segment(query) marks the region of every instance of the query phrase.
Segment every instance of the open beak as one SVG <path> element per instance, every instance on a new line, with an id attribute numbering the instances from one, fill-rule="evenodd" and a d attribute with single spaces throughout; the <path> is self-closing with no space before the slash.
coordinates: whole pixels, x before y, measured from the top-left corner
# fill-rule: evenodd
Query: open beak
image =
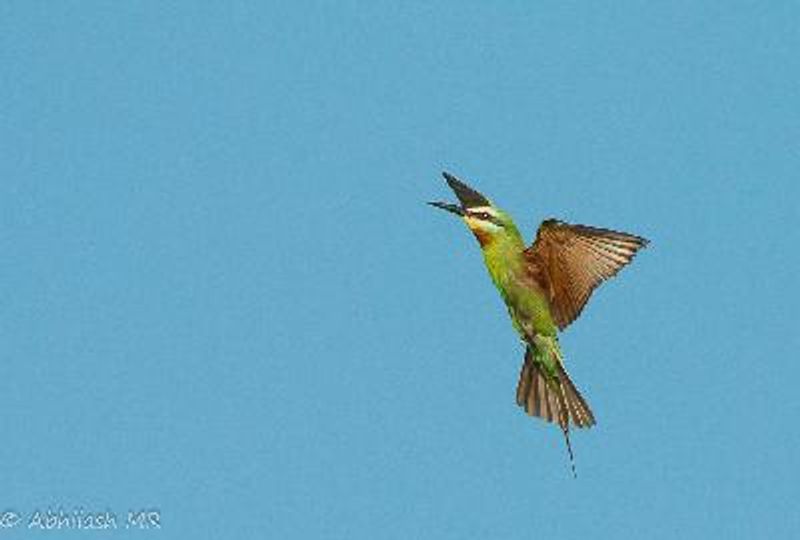
<path id="1" fill-rule="evenodd" d="M 435 207 L 451 212 L 459 216 L 464 216 L 464 211 L 462 207 L 458 205 L 450 203 L 442 202 L 429 202 L 428 204 Z"/>
<path id="2" fill-rule="evenodd" d="M 491 204 L 484 196 L 455 177 L 447 172 L 442 172 L 443 176 L 459 200 L 461 205 L 442 202 L 429 202 L 430 205 L 446 210 L 460 216 L 464 216 L 466 209 L 487 206 L 491 206 Z"/>

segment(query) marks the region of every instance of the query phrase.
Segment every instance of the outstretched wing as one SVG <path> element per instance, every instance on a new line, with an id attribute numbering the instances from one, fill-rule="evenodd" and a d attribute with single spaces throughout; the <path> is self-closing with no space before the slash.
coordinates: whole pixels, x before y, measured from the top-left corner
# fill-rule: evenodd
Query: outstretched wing
<path id="1" fill-rule="evenodd" d="M 649 242 L 644 238 L 622 232 L 582 225 L 574 225 L 551 219 L 541 224 L 534 242 L 524 253 L 532 272 L 548 293 L 553 316 L 560 329 L 564 329 L 579 316 L 594 289 L 602 282 L 612 277 L 633 258 L 637 251 Z"/>

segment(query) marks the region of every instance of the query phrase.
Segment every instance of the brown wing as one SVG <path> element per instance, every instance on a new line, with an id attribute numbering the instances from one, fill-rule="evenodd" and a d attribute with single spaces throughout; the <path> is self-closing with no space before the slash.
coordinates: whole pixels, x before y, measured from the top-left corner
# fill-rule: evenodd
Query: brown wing
<path id="1" fill-rule="evenodd" d="M 538 230 L 535 242 L 524 252 L 532 272 L 549 293 L 554 320 L 562 330 L 578 317 L 594 289 L 605 280 L 611 278 L 625 265 L 630 262 L 638 250 L 648 243 L 646 239 L 627 233 L 581 225 L 572 225 L 552 219 L 543 222 Z"/>

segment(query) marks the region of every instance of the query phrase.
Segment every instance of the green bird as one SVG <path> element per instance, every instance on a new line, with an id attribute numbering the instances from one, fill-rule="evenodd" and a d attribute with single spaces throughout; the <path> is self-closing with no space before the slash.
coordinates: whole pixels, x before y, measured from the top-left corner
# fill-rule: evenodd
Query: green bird
<path id="1" fill-rule="evenodd" d="M 594 415 L 586 401 L 571 380 L 566 370 L 557 335 L 579 316 L 594 289 L 625 266 L 648 241 L 642 237 L 622 232 L 548 219 L 541 224 L 533 244 L 527 247 L 512 218 L 483 195 L 446 171 L 443 176 L 461 203 L 429 202 L 434 206 L 460 216 L 478 240 L 490 276 L 505 302 L 513 325 L 526 348 L 515 400 L 529 415 L 541 418 L 550 423 L 557 422 L 563 432 L 573 474 L 575 474 L 574 458 L 569 437 L 570 425 L 587 429 L 596 423 Z"/>

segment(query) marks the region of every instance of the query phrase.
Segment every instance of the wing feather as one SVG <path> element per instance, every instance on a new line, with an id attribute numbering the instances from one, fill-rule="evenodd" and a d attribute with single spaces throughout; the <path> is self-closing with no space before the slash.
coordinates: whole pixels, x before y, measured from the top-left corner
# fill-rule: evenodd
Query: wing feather
<path id="1" fill-rule="evenodd" d="M 544 286 L 549 295 L 554 318 L 559 328 L 564 329 L 579 316 L 595 288 L 615 275 L 620 269 L 631 261 L 639 249 L 647 245 L 648 241 L 642 237 L 618 231 L 582 225 L 574 225 L 551 219 L 543 222 L 538 231 L 535 242 L 526 250 L 525 255 L 533 274 L 544 280 Z"/>

